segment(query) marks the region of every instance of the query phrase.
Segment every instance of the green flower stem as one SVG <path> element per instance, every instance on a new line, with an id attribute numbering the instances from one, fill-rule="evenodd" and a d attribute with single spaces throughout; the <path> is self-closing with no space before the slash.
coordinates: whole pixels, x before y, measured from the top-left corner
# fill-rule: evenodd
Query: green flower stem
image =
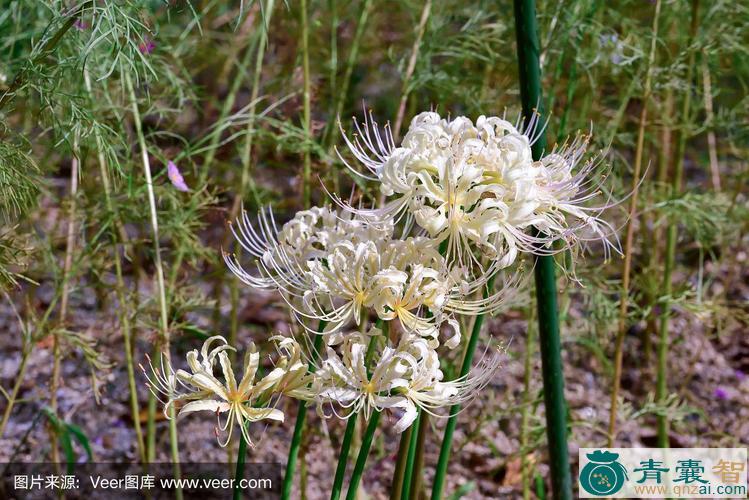
<path id="1" fill-rule="evenodd" d="M 157 408 L 157 400 L 154 394 L 149 390 L 146 408 L 146 435 L 145 439 L 146 457 L 146 462 L 151 463 L 155 461 L 156 451 L 156 424 L 155 424 Z M 155 349 L 151 352 L 154 356 L 158 355 L 158 351 Z"/>
<path id="2" fill-rule="evenodd" d="M 409 499 L 414 500 L 421 498 L 423 486 L 424 452 L 424 446 L 426 439 L 426 434 L 430 425 L 429 414 L 421 411 L 418 418 L 419 422 L 418 432 L 415 443 L 416 448 L 413 466 L 412 480 L 409 495 Z"/>
<path id="3" fill-rule="evenodd" d="M 568 451 L 567 450 L 566 403 L 564 397 L 564 383 L 557 311 L 554 267 L 555 263 L 551 256 L 545 256 L 537 259 L 535 266 L 535 275 L 539 333 L 539 342 L 542 361 L 542 373 L 547 426 L 547 435 L 552 482 L 552 487 L 556 499 L 572 499 Z"/>
<path id="4" fill-rule="evenodd" d="M 421 409 L 416 419 L 412 425 L 413 430 L 409 438 L 408 452 L 404 474 L 403 484 L 401 490 L 401 500 L 408 500 L 411 491 L 412 479 L 414 472 L 414 465 L 417 448 L 418 437 L 421 427 Z"/>
<path id="5" fill-rule="evenodd" d="M 246 458 L 248 444 L 244 437 L 244 433 L 240 431 L 240 444 L 237 452 L 235 474 L 235 482 L 233 492 L 233 500 L 238 500 L 242 498 L 242 491 L 239 485 L 239 481 L 244 477 Z M 253 408 L 263 408 L 268 402 L 268 398 L 264 398 L 254 403 Z M 250 422 L 243 423 L 248 430 Z"/>
<path id="6" fill-rule="evenodd" d="M 240 500 L 242 497 L 242 491 L 239 485 L 239 482 L 244 476 L 247 448 L 247 443 L 242 432 L 240 432 L 240 441 L 237 453 L 235 476 L 235 481 L 233 491 L 233 500 Z"/>
<path id="7" fill-rule="evenodd" d="M 374 411 L 370 418 L 362 440 L 362 442 L 349 485 L 346 497 L 346 500 L 355 500 L 359 484 L 361 480 L 366 462 L 368 457 L 374 434 L 379 422 L 381 414 L 379 411 Z"/>
<path id="8" fill-rule="evenodd" d="M 291 494 L 299 450 L 301 446 L 306 418 L 307 406 L 305 401 L 300 401 L 299 403 L 296 421 L 288 456 L 286 470 L 282 487 L 282 493 L 281 498 L 285 500 L 289 499 Z M 310 354 L 310 361 L 309 370 L 314 373 L 315 369 L 314 361 L 316 361 L 323 342 L 323 335 L 317 334 L 314 339 L 312 352 Z M 323 332 L 327 324 L 325 321 L 320 321 L 318 327 L 318 333 Z"/>
<path id="9" fill-rule="evenodd" d="M 347 423 L 340 451 L 330 498 L 332 500 L 338 500 L 342 491 L 342 487 L 352 440 L 354 433 L 358 414 L 353 414 L 348 417 Z M 369 343 L 367 351 L 365 355 L 365 364 L 368 368 L 376 350 L 377 338 L 372 338 Z M 389 331 L 389 323 L 378 319 L 376 323 L 376 328 L 381 328 L 383 337 L 387 340 Z M 360 450 L 364 448 L 366 437 L 365 433 L 365 437 Z M 361 451 L 356 465 L 358 465 L 361 458 Z M 366 462 L 366 456 L 362 459 Z M 376 419 L 379 420 L 379 413 Z M 370 442 L 368 448 L 371 444 L 371 435 Z M 371 432 L 374 433 L 374 427 Z M 370 418 L 374 419 L 374 415 Z M 349 492 L 351 491 L 349 486 Z"/>
<path id="10" fill-rule="evenodd" d="M 397 458 L 391 488 L 390 500 L 400 500 L 402 491 L 407 459 L 414 425 L 410 425 L 401 435 Z"/>
<path id="11" fill-rule="evenodd" d="M 450 416 L 447 422 L 442 442 L 431 495 L 432 500 L 441 500 L 443 491 L 445 478 L 451 450 L 454 431 L 457 424 L 457 417 L 462 405 L 457 404 L 450 407 Z M 484 319 L 484 314 L 476 315 L 475 321 L 466 347 L 460 373 L 461 378 L 469 373 L 473 358 Z M 493 288 L 494 281 L 496 276 L 492 276 L 487 282 L 486 286 L 483 293 L 483 297 L 487 298 Z"/>
<path id="12" fill-rule="evenodd" d="M 347 460 L 353 437 L 355 432 L 357 415 L 351 415 L 348 419 L 344 434 L 344 437 L 342 442 L 337 466 L 330 498 L 332 500 L 338 500 L 342 491 L 342 487 L 347 463 Z"/>
<path id="13" fill-rule="evenodd" d="M 153 240 L 155 267 L 160 313 L 160 320 L 162 348 L 169 362 L 170 335 L 168 325 L 168 318 L 164 275 L 159 238 L 157 210 L 148 152 L 141 124 L 141 116 L 139 111 L 135 92 L 130 74 L 122 69 L 122 73 L 127 91 L 129 95 L 134 124 L 139 145 L 147 189 Z M 171 405 L 169 424 L 170 448 L 175 479 L 181 479 L 178 445 L 178 437 L 174 409 Z M 175 497 L 179 500 L 183 498 L 182 490 L 178 487 L 175 491 Z"/>
<path id="14" fill-rule="evenodd" d="M 657 369 L 656 402 L 662 405 L 666 400 L 668 393 L 667 384 L 670 305 L 672 290 L 672 273 L 675 266 L 675 259 L 678 230 L 676 221 L 672 218 L 668 223 L 666 241 L 666 250 L 661 297 L 665 298 L 661 305 L 659 336 L 659 341 L 657 349 Z M 699 0 L 692 0 L 691 24 L 688 43 L 689 51 L 688 69 L 686 80 L 688 87 L 684 95 L 681 114 L 682 125 L 677 132 L 675 161 L 672 181 L 670 191 L 671 197 L 678 196 L 681 192 L 684 164 L 684 157 L 690 117 L 692 92 L 691 87 L 696 55 L 693 45 L 699 24 Z M 669 446 L 669 424 L 668 415 L 664 414 L 657 415 L 657 446 L 664 448 Z"/>
<path id="15" fill-rule="evenodd" d="M 535 263 L 535 276 L 540 345 L 549 452 L 552 486 L 556 499 L 572 499 L 571 479 L 567 446 L 566 411 L 557 304 L 554 260 L 552 256 L 538 256 Z M 534 0 L 514 0 L 514 8 L 517 42 L 520 88 L 523 112 L 528 122 L 533 116 L 535 107 L 541 105 L 540 52 L 537 29 Z M 540 160 L 546 146 L 545 134 L 541 132 L 532 147 L 533 160 Z"/>
<path id="16" fill-rule="evenodd" d="M 399 491 L 404 500 L 408 499 L 410 496 L 419 495 L 419 490 L 421 486 L 422 473 L 418 473 L 413 485 L 412 480 L 413 470 L 419 471 L 423 470 L 425 431 L 428 424 L 428 416 L 419 411 L 412 428 L 418 430 L 415 436 L 409 435 L 409 445 L 404 452 L 407 453 L 413 448 L 415 449 L 415 455 L 412 459 L 406 454 L 407 461 L 405 466 L 408 475 L 403 479 L 404 483 L 403 488 L 399 487 Z M 447 240 L 443 240 L 439 246 L 439 252 L 441 256 L 445 257 L 447 252 Z M 428 10 L 429 6 L 425 6 L 424 15 L 428 16 Z M 422 419 L 427 419 L 427 423 L 422 424 Z M 414 51 L 418 48 L 414 46 Z M 431 318 L 431 313 L 427 313 Z"/>
<path id="17" fill-rule="evenodd" d="M 306 419 L 307 407 L 305 401 L 300 401 L 289 453 L 287 460 L 287 465 L 282 488 L 282 499 L 287 499 L 291 498 L 291 494 L 298 457 L 300 447 L 301 447 Z M 315 342 L 317 345 L 317 338 L 323 338 L 318 335 Z"/>

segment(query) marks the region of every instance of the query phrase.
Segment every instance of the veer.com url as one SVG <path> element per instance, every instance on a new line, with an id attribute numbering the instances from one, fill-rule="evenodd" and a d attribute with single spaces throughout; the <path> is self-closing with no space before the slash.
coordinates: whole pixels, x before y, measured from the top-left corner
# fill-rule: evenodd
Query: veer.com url
<path id="1" fill-rule="evenodd" d="M 237 481 L 233 478 L 182 478 L 180 479 L 168 478 L 159 479 L 162 489 L 166 490 L 177 489 L 189 490 L 206 489 L 210 489 L 214 490 L 221 489 L 233 489 L 238 485 L 238 489 L 245 490 L 250 489 L 273 490 L 273 484 L 271 479 L 263 478 L 242 478 Z"/>

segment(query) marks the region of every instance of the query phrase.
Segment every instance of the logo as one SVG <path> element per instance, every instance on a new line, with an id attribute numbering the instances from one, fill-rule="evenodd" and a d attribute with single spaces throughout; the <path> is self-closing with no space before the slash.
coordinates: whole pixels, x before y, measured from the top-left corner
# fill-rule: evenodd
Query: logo
<path id="1" fill-rule="evenodd" d="M 621 463 L 617 461 L 619 454 L 606 451 L 597 450 L 586 455 L 589 461 L 583 468 L 580 473 L 580 484 L 583 489 L 591 495 L 602 496 L 612 495 L 618 492 L 624 485 L 628 478 L 625 467 Z"/>
<path id="2" fill-rule="evenodd" d="M 747 498 L 747 475 L 749 471 L 746 448 L 579 448 L 580 473 L 579 478 L 579 497 L 586 498 Z"/>

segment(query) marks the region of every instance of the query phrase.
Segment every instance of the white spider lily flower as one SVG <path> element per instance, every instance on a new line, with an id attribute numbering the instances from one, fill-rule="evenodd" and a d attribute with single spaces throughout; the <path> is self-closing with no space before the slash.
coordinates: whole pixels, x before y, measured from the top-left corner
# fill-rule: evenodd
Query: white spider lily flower
<path id="1" fill-rule="evenodd" d="M 342 330 L 352 324 L 361 325 L 363 311 L 372 310 L 383 320 L 398 319 L 405 330 L 430 338 L 436 347 L 441 324 L 446 323 L 453 330 L 445 345 L 453 348 L 460 340 L 459 324 L 448 315 L 452 312 L 472 313 L 493 312 L 500 308 L 505 293 L 500 290 L 488 298 L 476 300 L 467 299 L 485 282 L 486 277 L 466 283 L 464 268 L 450 265 L 437 249 L 439 240 L 421 236 L 392 240 L 393 224 L 356 219 L 346 212 L 341 216 L 329 209 L 316 207 L 299 213 L 278 231 L 270 213 L 260 218 L 265 235 L 260 238 L 244 213 L 235 232 L 241 245 L 258 259 L 259 275 L 252 275 L 241 268 L 236 258 L 227 258 L 228 265 L 242 281 L 252 286 L 277 289 L 305 330 L 317 333 L 308 323 L 324 321 L 327 325 L 322 334 L 326 335 L 328 346 L 340 342 Z"/>
<path id="2" fill-rule="evenodd" d="M 260 210 L 255 226 L 245 211 L 230 227 L 238 243 L 249 255 L 255 258 L 258 273 L 247 272 L 240 263 L 236 255 L 224 254 L 225 261 L 232 272 L 244 283 L 255 288 L 274 289 L 292 297 L 301 297 L 311 288 L 307 277 L 308 263 L 325 257 L 339 243 L 355 243 L 388 239 L 392 236 L 393 226 L 391 221 L 373 221 L 354 218 L 349 212 L 338 213 L 327 207 L 315 207 L 299 212 L 279 229 L 272 211 L 268 209 Z"/>
<path id="3" fill-rule="evenodd" d="M 545 221 L 535 225 L 540 231 L 555 236 L 565 242 L 565 248 L 570 248 L 578 242 L 600 241 L 603 245 L 604 256 L 609 259 L 611 252 L 620 253 L 616 229 L 599 216 L 604 211 L 620 202 L 612 202 L 597 206 L 587 206 L 588 202 L 601 195 L 606 176 L 598 172 L 599 166 L 597 158 L 592 158 L 580 165 L 590 138 L 586 136 L 578 136 L 571 143 L 554 150 L 540 161 L 534 163 L 538 170 L 536 185 L 538 189 L 538 198 L 543 209 L 538 211 L 544 215 Z"/>
<path id="4" fill-rule="evenodd" d="M 283 413 L 271 405 L 273 397 L 284 393 L 297 397 L 305 394 L 304 387 L 310 380 L 299 373 L 307 368 L 299 362 L 298 348 L 293 341 L 284 340 L 278 347 L 288 355 L 282 355 L 277 366 L 266 375 L 257 381 L 259 355 L 254 344 L 250 345 L 244 361 L 243 377 L 237 382 L 227 351 L 235 351 L 222 336 L 214 336 L 206 340 L 200 352 L 196 350 L 188 352 L 186 358 L 190 371 L 179 369 L 175 371 L 170 362 L 162 355 L 160 367 L 151 364 L 151 376 L 141 367 L 148 380 L 148 386 L 155 395 L 165 397 L 164 413 L 169 419 L 172 407 L 179 409 L 178 416 L 198 411 L 211 411 L 217 415 L 218 421 L 216 432 L 218 437 L 219 431 L 227 433 L 223 441 L 219 436 L 219 445 L 226 446 L 231 438 L 235 423 L 240 427 L 240 431 L 248 444 L 252 444 L 247 423 L 263 420 L 284 421 Z M 217 360 L 223 380 L 214 375 Z M 218 341 L 218 346 L 211 348 Z"/>
<path id="5" fill-rule="evenodd" d="M 341 216 L 326 208 L 314 208 L 299 213 L 276 233 L 272 215 L 262 216 L 260 226 L 266 232 L 262 237 L 250 224 L 245 213 L 235 233 L 244 248 L 257 257 L 260 275 L 254 276 L 242 269 L 236 259 L 227 257 L 228 265 L 244 282 L 253 286 L 278 289 L 299 321 L 309 331 L 313 330 L 305 324 L 311 321 L 325 321 L 327 325 L 324 333 L 330 346 L 341 340 L 339 332 L 351 324 L 361 325 L 363 310 L 374 310 L 382 320 L 399 319 L 405 329 L 436 339 L 443 319 L 442 309 L 457 297 L 462 298 L 462 289 L 457 283 L 458 269 L 448 274 L 445 260 L 436 248 L 437 241 L 424 237 L 408 238 L 404 240 L 392 239 L 393 223 L 378 223 L 352 218 L 349 212 Z M 448 320 L 456 331 L 447 345 L 456 345 L 460 338 L 456 321 Z"/>
<path id="6" fill-rule="evenodd" d="M 326 207 L 317 207 L 299 212 L 279 230 L 271 211 L 261 212 L 255 229 L 245 212 L 237 222 L 237 229 L 232 228 L 239 243 L 248 253 L 256 258 L 257 272 L 251 273 L 245 270 L 234 255 L 224 255 L 228 267 L 245 283 L 253 287 L 278 290 L 303 325 L 305 319 L 326 321 L 329 325 L 327 333 L 333 332 L 353 319 L 359 324 L 359 316 L 365 297 L 366 278 L 377 272 L 378 249 L 392 239 L 393 227 L 392 221 L 374 221 L 358 219 L 345 212 L 340 214 Z"/>
<path id="7" fill-rule="evenodd" d="M 436 410 L 467 402 L 476 396 L 492 378 L 499 366 L 499 356 L 493 356 L 467 376 L 450 382 L 444 382 L 437 353 L 426 339 L 411 335 L 404 335 L 396 347 L 387 346 L 370 356 L 374 366 L 367 370 L 368 340 L 353 333 L 345 339 L 340 355 L 329 348 L 323 365 L 316 375 L 316 384 L 319 402 L 318 411 L 325 417 L 324 408 L 330 406 L 334 415 L 345 418 L 360 412 L 368 419 L 372 411 L 397 410 L 403 411 L 394 428 L 396 432 L 402 432 L 414 422 L 419 408 L 433 415 L 437 415 Z"/>
<path id="8" fill-rule="evenodd" d="M 309 370 L 308 364 L 302 360 L 302 354 L 300 344 L 292 338 L 280 336 L 275 336 L 270 339 L 275 341 L 280 357 L 276 367 L 284 370 L 283 375 L 277 384 L 275 390 L 278 394 L 282 394 L 296 399 L 308 401 L 313 400 L 315 395 L 310 388 L 314 381 L 313 375 Z"/>
<path id="9" fill-rule="evenodd" d="M 361 321 L 361 311 L 370 301 L 373 276 L 379 271 L 380 263 L 379 251 L 375 242 L 369 241 L 356 244 L 348 242 L 339 243 L 324 259 L 309 262 L 307 275 L 310 282 L 310 288 L 305 293 L 304 298 L 305 310 L 297 313 L 304 317 L 311 317 L 328 323 L 325 334 L 335 332 L 353 321 L 358 325 Z"/>
<path id="10" fill-rule="evenodd" d="M 405 345 L 400 352 L 400 357 L 408 362 L 409 370 L 404 378 L 406 384 L 400 384 L 388 403 L 394 408 L 400 408 L 405 411 L 394 427 L 396 432 L 402 432 L 412 424 L 418 415 L 418 408 L 436 417 L 447 417 L 451 415 L 439 415 L 435 410 L 469 402 L 484 389 L 498 370 L 501 358 L 498 353 L 482 359 L 481 363 L 466 376 L 452 381 L 444 381 L 437 353 L 426 344 L 415 339 L 404 339 L 401 343 Z"/>
<path id="11" fill-rule="evenodd" d="M 332 403 L 333 413 L 342 418 L 346 418 L 361 411 L 367 420 L 373 411 L 381 411 L 388 406 L 387 394 L 395 388 L 407 367 L 396 358 L 397 350 L 386 346 L 376 358 L 368 361 L 377 361 L 371 371 L 367 368 L 367 354 L 369 343 L 377 341 L 355 332 L 346 336 L 338 354 L 329 346 L 326 351 L 326 358 L 315 374 L 315 384 L 318 401 L 318 413 L 323 416 L 322 406 L 326 403 Z M 343 414 L 338 414 L 338 407 L 343 410 Z"/>
<path id="12" fill-rule="evenodd" d="M 342 337 L 337 333 L 352 323 L 361 324 L 361 310 L 371 310 L 382 320 L 398 319 L 404 329 L 432 339 L 436 346 L 441 323 L 446 322 L 454 331 L 445 345 L 453 347 L 461 340 L 458 323 L 444 314 L 445 310 L 491 309 L 498 306 L 502 294 L 496 294 L 482 302 L 470 301 L 465 298 L 463 285 L 460 281 L 461 269 L 446 270 L 447 264 L 434 246 L 434 241 L 424 238 L 409 238 L 405 240 L 390 240 L 353 244 L 339 243 L 327 258 L 308 263 L 310 279 L 314 284 L 305 296 L 306 311 L 300 311 L 299 315 L 328 323 L 324 334 L 328 335 L 328 345 L 335 345 Z"/>
<path id="13" fill-rule="evenodd" d="M 550 254 L 561 250 L 550 247 L 551 242 L 561 238 L 568 248 L 579 241 L 602 240 L 607 255 L 619 245 L 608 240 L 616 231 L 599 217 L 601 211 L 612 205 L 590 208 L 586 204 L 600 192 L 593 182 L 595 162 L 591 161 L 578 168 L 587 144 L 587 138 L 581 137 L 551 153 L 538 162 L 533 162 L 531 148 L 542 128 L 535 116 L 524 130 L 502 118 L 480 116 L 475 123 L 464 117 L 447 120 L 430 111 L 414 117 L 400 146 L 395 147 L 391 140 L 361 140 L 361 137 L 379 137 L 378 125 L 369 117 L 362 126 L 357 125 L 358 135 L 345 141 L 355 156 L 380 183 L 381 193 L 392 198 L 380 209 L 347 209 L 365 218 L 399 217 L 404 212 L 411 214 L 418 225 L 436 242 L 447 241 L 447 260 L 476 271 L 475 278 L 468 280 L 472 288 L 483 285 L 487 276 L 512 264 L 519 253 Z M 477 254 L 490 258 L 489 268 L 484 268 Z"/>
<path id="14" fill-rule="evenodd" d="M 446 302 L 450 284 L 444 279 L 445 275 L 434 269 L 418 264 L 411 265 L 410 273 L 392 268 L 384 270 L 375 277 L 371 305 L 380 319 L 389 320 L 398 319 L 405 330 L 437 341 L 442 315 L 442 310 Z M 457 330 L 447 345 L 452 348 L 459 342 L 460 336 L 458 324 L 451 319 L 451 323 Z M 430 311 L 431 315 L 419 316 L 426 309 Z"/>

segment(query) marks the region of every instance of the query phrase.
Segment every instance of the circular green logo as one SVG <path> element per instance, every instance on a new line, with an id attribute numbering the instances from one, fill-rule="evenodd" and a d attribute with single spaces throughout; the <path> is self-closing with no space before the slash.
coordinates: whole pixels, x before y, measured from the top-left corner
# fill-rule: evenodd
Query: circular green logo
<path id="1" fill-rule="evenodd" d="M 590 494 L 598 496 L 603 496 L 612 495 L 618 492 L 623 486 L 628 477 L 625 467 L 618 460 L 619 454 L 598 450 L 594 452 L 586 455 L 589 461 L 580 472 L 580 483 L 583 489 Z"/>

